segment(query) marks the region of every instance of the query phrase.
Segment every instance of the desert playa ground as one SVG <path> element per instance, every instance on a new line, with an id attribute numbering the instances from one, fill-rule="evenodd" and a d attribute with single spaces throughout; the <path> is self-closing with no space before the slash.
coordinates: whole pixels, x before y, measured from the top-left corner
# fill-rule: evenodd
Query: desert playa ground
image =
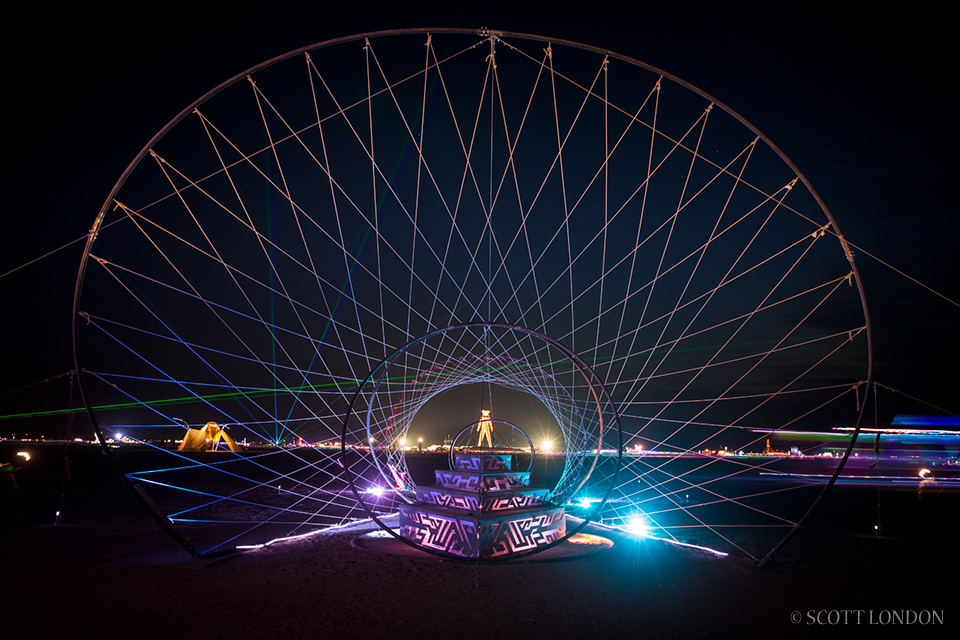
<path id="1" fill-rule="evenodd" d="M 614 543 L 610 549 L 570 544 L 520 561 L 492 565 L 444 560 L 359 529 L 319 535 L 209 560 L 193 560 L 157 527 L 115 481 L 75 487 L 67 496 L 64 518 L 57 527 L 24 496 L 6 504 L 2 533 L 3 581 L 0 638 L 676 638 L 872 636 L 885 626 L 909 637 L 956 637 L 960 613 L 956 597 L 956 561 L 951 530 L 960 504 L 957 492 L 936 488 L 884 489 L 838 486 L 774 564 L 762 567 L 734 554 L 722 557 L 705 551 L 593 529 Z M 883 536 L 868 535 L 879 504 L 885 511 Z M 909 619 L 898 624 L 893 612 L 908 612 Z"/>

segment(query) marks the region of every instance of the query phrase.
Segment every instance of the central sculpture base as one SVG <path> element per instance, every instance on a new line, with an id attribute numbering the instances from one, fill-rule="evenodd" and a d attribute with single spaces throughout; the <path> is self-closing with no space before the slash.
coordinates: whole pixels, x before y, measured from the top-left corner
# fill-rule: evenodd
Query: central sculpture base
<path id="1" fill-rule="evenodd" d="M 415 503 L 400 508 L 400 535 L 420 546 L 464 557 L 495 558 L 531 551 L 556 541 L 565 536 L 565 513 L 563 508 L 547 501 L 548 490 L 529 487 L 529 472 L 511 471 L 511 454 L 469 452 L 454 454 L 454 470 L 436 470 L 437 485 L 417 488 Z"/>

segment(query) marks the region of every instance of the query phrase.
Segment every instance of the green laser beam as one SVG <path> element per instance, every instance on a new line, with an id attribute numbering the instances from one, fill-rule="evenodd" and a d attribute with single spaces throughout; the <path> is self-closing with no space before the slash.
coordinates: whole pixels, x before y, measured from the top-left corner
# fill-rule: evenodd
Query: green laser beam
<path id="1" fill-rule="evenodd" d="M 99 405 L 92 408 L 96 411 L 110 411 L 142 406 L 161 406 L 218 400 L 227 400 L 240 397 L 253 398 L 289 391 L 298 393 L 328 389 L 354 388 L 361 383 L 360 379 L 338 382 L 333 382 L 295 387 L 287 389 L 267 389 L 160 399 Z M 15 413 L 0 416 L 0 420 L 62 415 L 84 411 L 84 408 L 75 408 Z M 388 377 L 387 381 L 392 382 L 403 381 L 425 376 L 437 377 L 450 374 L 443 372 L 424 371 L 415 375 Z M 612 355 L 601 358 L 584 359 L 593 365 L 622 358 L 626 359 L 645 356 L 646 352 L 637 352 L 627 356 Z M 712 350 L 718 349 L 718 345 L 704 345 L 706 346 L 674 348 L 673 354 Z M 774 339 L 736 343 L 739 347 L 760 345 L 774 343 Z M 541 368 L 550 367 L 555 369 L 561 363 L 570 361 L 562 359 L 554 362 L 538 363 L 534 366 Z M 799 342 L 818 338 L 797 336 L 788 342 Z M 653 355 L 667 353 L 668 347 L 654 350 Z M 520 365 L 505 365 L 499 369 L 516 368 Z M 821 334 L 820 338 L 829 336 Z"/>

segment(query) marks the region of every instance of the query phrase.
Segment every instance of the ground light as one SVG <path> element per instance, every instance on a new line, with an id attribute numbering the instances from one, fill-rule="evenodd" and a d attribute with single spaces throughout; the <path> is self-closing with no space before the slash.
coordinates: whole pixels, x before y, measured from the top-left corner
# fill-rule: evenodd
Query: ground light
<path id="1" fill-rule="evenodd" d="M 633 517 L 627 524 L 625 528 L 628 532 L 641 538 L 646 538 L 649 534 L 648 525 L 641 517 Z"/>
<path id="2" fill-rule="evenodd" d="M 600 502 L 599 498 L 583 497 L 585 498 L 580 498 L 576 501 L 575 505 L 580 508 L 585 509 L 589 509 L 596 503 Z"/>

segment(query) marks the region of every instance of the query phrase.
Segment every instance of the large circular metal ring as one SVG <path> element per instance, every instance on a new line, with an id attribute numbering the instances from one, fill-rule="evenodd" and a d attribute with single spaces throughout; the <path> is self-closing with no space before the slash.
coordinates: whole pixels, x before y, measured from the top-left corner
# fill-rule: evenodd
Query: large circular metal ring
<path id="1" fill-rule="evenodd" d="M 824 202 L 797 167 L 757 127 L 710 95 L 660 69 L 601 48 L 527 34 L 457 29 L 407 30 L 363 34 L 312 45 L 249 68 L 194 101 L 151 138 L 119 178 L 92 223 L 74 289 L 73 358 L 84 406 L 105 451 L 159 524 L 196 554 L 347 524 L 409 499 L 409 469 L 391 463 L 383 438 L 358 425 L 348 452 L 337 442 L 344 414 L 365 372 L 418 336 L 433 335 L 396 356 L 391 372 L 419 357 L 430 365 L 419 380 L 378 379 L 377 399 L 405 392 L 395 426 L 388 405 L 363 408 L 361 420 L 394 433 L 443 385 L 486 380 L 542 399 L 559 424 L 577 424 L 590 400 L 590 384 L 569 385 L 540 373 L 551 371 L 551 359 L 525 356 L 481 337 L 522 325 L 527 347 L 549 335 L 582 357 L 598 377 L 623 420 L 628 458 L 600 517 L 615 527 L 643 517 L 661 535 L 692 543 L 715 542 L 756 560 L 776 528 L 796 532 L 828 488 L 742 482 L 781 464 L 758 454 L 785 446 L 790 433 L 842 422 L 856 425 L 842 460 L 850 456 L 867 405 L 860 392 L 872 384 L 872 328 L 855 256 Z M 569 466 L 555 493 L 558 500 L 613 477 L 613 455 L 597 453 Z M 176 450 L 179 439 L 209 422 L 231 425 L 230 435 L 244 450 L 214 455 Z M 421 357 L 413 351 L 477 319 L 506 323 L 484 325 L 477 347 L 443 356 L 450 344 Z M 357 482 L 392 481 L 358 506 L 341 465 L 345 459 Z M 126 456 L 106 443 L 111 437 L 134 443 Z M 567 452 L 588 440 L 571 428 Z M 206 546 L 195 550 L 185 541 L 196 535 Z M 756 456 L 717 455 L 726 449 Z M 595 447 L 618 452 L 619 442 Z"/>

